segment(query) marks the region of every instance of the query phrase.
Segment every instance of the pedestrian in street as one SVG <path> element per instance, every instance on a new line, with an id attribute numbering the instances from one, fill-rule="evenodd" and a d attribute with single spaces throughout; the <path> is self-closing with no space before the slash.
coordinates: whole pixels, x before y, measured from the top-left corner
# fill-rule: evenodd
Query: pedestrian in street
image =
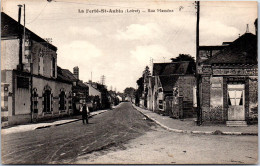
<path id="1" fill-rule="evenodd" d="M 81 109 L 82 109 L 82 119 L 84 125 L 86 120 L 87 125 L 88 123 L 88 111 L 89 113 L 88 108 L 86 105 L 86 103 L 84 103 Z"/>

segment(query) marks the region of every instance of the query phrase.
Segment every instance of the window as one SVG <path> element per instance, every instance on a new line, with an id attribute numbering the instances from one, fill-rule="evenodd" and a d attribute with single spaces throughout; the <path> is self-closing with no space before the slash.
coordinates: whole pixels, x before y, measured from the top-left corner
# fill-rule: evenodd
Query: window
<path id="1" fill-rule="evenodd" d="M 41 75 L 43 75 L 43 57 L 41 56 L 40 55 L 39 60 L 38 73 Z"/>
<path id="2" fill-rule="evenodd" d="M 52 76 L 55 77 L 55 71 L 56 61 L 54 57 L 52 59 Z"/>
<path id="3" fill-rule="evenodd" d="M 63 91 L 62 90 L 59 96 L 59 110 L 65 110 L 65 92 Z"/>
<path id="4" fill-rule="evenodd" d="M 231 84 L 233 85 L 228 85 L 228 105 L 233 106 L 240 106 L 244 104 L 243 101 L 243 95 L 244 95 L 243 93 L 244 85 L 239 85 Z"/>
<path id="5" fill-rule="evenodd" d="M 50 113 L 51 111 L 51 91 L 49 90 L 45 90 L 44 95 L 43 93 L 44 102 L 43 100 L 43 105 L 44 107 L 43 112 Z"/>
<path id="6" fill-rule="evenodd" d="M 17 77 L 17 88 L 20 88 L 29 89 L 29 83 L 30 85 L 29 81 L 29 78 L 18 76 Z"/>

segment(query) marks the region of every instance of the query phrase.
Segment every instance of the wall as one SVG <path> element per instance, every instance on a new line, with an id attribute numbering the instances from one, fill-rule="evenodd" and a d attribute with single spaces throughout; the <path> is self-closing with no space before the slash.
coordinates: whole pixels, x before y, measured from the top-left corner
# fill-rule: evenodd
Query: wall
<path id="1" fill-rule="evenodd" d="M 257 121 L 258 119 L 258 77 L 250 77 L 249 80 L 249 120 L 253 121 Z"/>
<path id="2" fill-rule="evenodd" d="M 182 96 L 183 97 L 183 101 L 193 101 L 193 88 L 196 84 L 196 81 L 195 76 L 180 76 L 177 82 L 178 87 L 179 91 L 179 96 Z"/>
<path id="3" fill-rule="evenodd" d="M 19 62 L 19 41 L 20 40 L 16 39 L 8 40 L 1 40 L 1 70 L 9 70 L 16 69 Z"/>
<path id="4" fill-rule="evenodd" d="M 38 57 L 42 56 L 43 58 L 43 76 L 48 77 L 48 78 L 52 77 L 52 57 L 54 57 L 56 61 L 55 68 L 55 79 L 57 76 L 57 56 L 56 52 L 35 41 L 31 41 L 31 54 L 33 62 L 33 74 L 37 74 L 36 75 L 40 74 L 39 71 L 39 62 L 40 58 Z"/>
<path id="5" fill-rule="evenodd" d="M 61 114 L 69 114 L 69 100 L 72 100 L 70 99 L 69 98 L 69 94 L 71 93 L 72 89 L 72 84 L 65 83 L 59 82 L 52 80 L 48 80 L 40 78 L 34 77 L 33 80 L 33 88 L 37 89 L 38 99 L 38 118 L 41 118 L 45 116 L 58 116 Z M 44 88 L 45 86 L 49 86 L 51 88 L 51 92 L 53 95 L 53 112 L 51 112 L 51 115 L 49 115 L 45 113 L 43 113 L 43 100 L 44 100 L 43 96 L 44 92 Z M 64 111 L 59 110 L 59 97 L 61 90 L 64 90 L 66 96 L 65 101 L 66 99 L 66 110 Z"/>
<path id="6" fill-rule="evenodd" d="M 200 89 L 201 97 L 200 95 L 201 101 L 200 99 L 201 104 L 202 114 L 202 118 L 203 122 L 212 121 L 214 121 L 214 112 L 211 112 L 210 107 L 210 77 L 208 76 L 203 76 L 201 79 Z"/>
<path id="7" fill-rule="evenodd" d="M 89 88 L 89 96 L 99 96 L 100 100 L 101 98 L 101 94 L 98 90 L 94 88 L 90 85 L 89 84 L 87 85 Z"/>
<path id="8" fill-rule="evenodd" d="M 210 108 L 211 116 L 215 116 L 213 117 L 215 118 L 211 117 L 213 119 L 211 120 L 219 121 L 223 121 L 224 119 L 223 102 L 223 77 L 211 77 L 210 80 Z"/>

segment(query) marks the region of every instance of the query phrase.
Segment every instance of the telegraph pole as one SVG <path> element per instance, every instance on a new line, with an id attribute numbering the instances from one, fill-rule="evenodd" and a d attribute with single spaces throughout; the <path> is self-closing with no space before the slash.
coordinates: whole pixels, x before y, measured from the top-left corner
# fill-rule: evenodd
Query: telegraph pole
<path id="1" fill-rule="evenodd" d="M 198 63 L 199 57 L 199 27 L 200 11 L 200 1 L 196 1 L 197 15 L 196 32 L 196 90 L 197 106 L 197 125 L 201 125 L 202 123 L 202 112 L 200 104 L 200 93 L 199 95 L 200 90 L 199 85 L 200 87 L 199 81 L 200 83 L 200 76 L 198 71 L 199 61 Z"/>
<path id="2" fill-rule="evenodd" d="M 22 56 L 22 50 L 23 50 L 22 46 L 23 42 L 23 38 L 22 33 L 19 32 L 19 61 L 18 70 L 23 71 Z M 18 23 L 21 24 L 21 11 L 22 5 L 18 5 L 19 8 L 18 13 Z M 20 32 L 20 29 L 19 30 Z"/>

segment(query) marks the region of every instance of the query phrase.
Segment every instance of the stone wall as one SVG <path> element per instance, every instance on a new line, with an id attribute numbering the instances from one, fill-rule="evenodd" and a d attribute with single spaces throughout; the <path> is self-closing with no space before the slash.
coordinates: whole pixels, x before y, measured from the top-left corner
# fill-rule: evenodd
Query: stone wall
<path id="1" fill-rule="evenodd" d="M 65 83 L 52 80 L 50 80 L 34 77 L 33 80 L 33 89 L 37 89 L 38 99 L 38 118 L 49 117 L 54 117 L 65 114 L 70 114 L 72 110 L 69 108 L 72 108 L 68 105 L 71 103 L 70 93 L 71 95 L 72 88 L 72 84 Z M 53 110 L 51 113 L 51 114 L 43 112 L 43 105 L 44 97 L 43 99 L 44 89 L 47 85 L 51 89 L 52 99 L 52 106 Z M 67 109 L 63 110 L 59 110 L 59 96 L 62 90 L 63 91 L 65 92 L 65 108 Z"/>
<path id="2" fill-rule="evenodd" d="M 250 77 L 249 80 L 249 121 L 258 121 L 258 78 L 256 77 Z"/>
<path id="3" fill-rule="evenodd" d="M 19 64 L 19 39 L 14 39 L 10 40 L 1 40 L 1 70 L 11 70 L 16 69 L 18 64 Z"/>

